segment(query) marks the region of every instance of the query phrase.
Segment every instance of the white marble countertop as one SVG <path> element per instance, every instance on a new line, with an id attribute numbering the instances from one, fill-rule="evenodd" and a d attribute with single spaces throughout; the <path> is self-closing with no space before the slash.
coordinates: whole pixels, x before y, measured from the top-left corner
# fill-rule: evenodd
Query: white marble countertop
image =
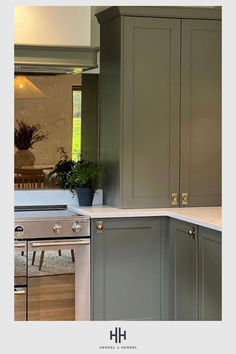
<path id="1" fill-rule="evenodd" d="M 69 210 L 82 215 L 87 215 L 93 218 L 106 218 L 129 217 L 166 216 L 192 223 L 219 231 L 222 231 L 222 207 L 200 207 L 178 208 L 170 208 L 136 209 L 123 209 L 113 208 L 105 205 L 93 207 L 77 207 L 68 205 Z"/>

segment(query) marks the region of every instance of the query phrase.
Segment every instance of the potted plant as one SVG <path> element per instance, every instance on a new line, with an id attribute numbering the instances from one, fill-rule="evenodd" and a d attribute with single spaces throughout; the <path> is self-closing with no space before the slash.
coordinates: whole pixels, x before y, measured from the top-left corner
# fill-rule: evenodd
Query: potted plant
<path id="1" fill-rule="evenodd" d="M 49 173 L 48 178 L 61 188 L 68 189 L 72 192 L 77 194 L 80 206 L 91 206 L 92 204 L 95 191 L 98 189 L 98 178 L 105 173 L 105 169 L 97 164 L 87 160 L 83 159 L 76 162 L 70 159 L 66 153 L 65 154 L 64 148 L 59 148 L 61 155 L 61 159 L 56 165 L 54 169 Z"/>
<path id="2" fill-rule="evenodd" d="M 19 168 L 23 166 L 33 166 L 35 161 L 35 157 L 29 149 L 33 149 L 35 143 L 48 139 L 48 133 L 44 133 L 41 129 L 41 125 L 39 123 L 30 125 L 26 122 L 22 120 L 21 121 L 17 120 L 16 122 L 17 126 L 15 127 L 14 136 L 14 141 L 15 145 L 18 150 L 15 154 L 15 167 Z"/>
<path id="3" fill-rule="evenodd" d="M 95 191 L 98 189 L 98 178 L 105 173 L 105 169 L 97 164 L 90 161 L 80 160 L 75 164 L 71 175 L 68 180 L 69 189 L 72 191 L 74 190 L 77 194 L 80 206 L 91 206 L 92 204 Z"/>

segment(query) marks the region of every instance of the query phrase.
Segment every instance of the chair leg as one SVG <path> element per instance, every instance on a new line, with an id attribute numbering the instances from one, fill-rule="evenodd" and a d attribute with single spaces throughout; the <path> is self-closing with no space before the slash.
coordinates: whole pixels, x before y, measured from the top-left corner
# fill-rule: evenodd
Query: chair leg
<path id="1" fill-rule="evenodd" d="M 32 261 L 32 265 L 34 265 L 36 253 L 36 251 L 33 251 Z"/>
<path id="2" fill-rule="evenodd" d="M 24 251 L 21 251 L 21 256 L 24 256 Z"/>
<path id="3" fill-rule="evenodd" d="M 40 271 L 43 263 L 44 255 L 44 253 L 45 251 L 41 251 L 40 261 L 39 265 L 39 269 Z"/>
<path id="4" fill-rule="evenodd" d="M 61 255 L 61 250 L 58 250 L 58 253 L 60 257 Z"/>
<path id="5" fill-rule="evenodd" d="M 75 258 L 74 249 L 71 249 L 71 252 L 72 262 L 75 262 Z"/>

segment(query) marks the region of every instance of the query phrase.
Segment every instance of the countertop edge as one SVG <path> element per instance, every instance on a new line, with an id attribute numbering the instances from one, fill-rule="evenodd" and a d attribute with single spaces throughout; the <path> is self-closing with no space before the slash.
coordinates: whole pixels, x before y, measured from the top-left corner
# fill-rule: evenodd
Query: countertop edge
<path id="1" fill-rule="evenodd" d="M 185 216 L 173 213 L 174 212 L 170 212 L 166 213 L 169 214 L 168 216 L 176 219 L 191 223 L 208 228 L 213 229 L 217 231 L 223 232 L 222 231 L 222 226 L 217 225 L 209 222 L 207 222 L 203 220 L 196 219 L 188 216 Z"/>
<path id="2" fill-rule="evenodd" d="M 173 211 L 168 210 L 148 210 L 137 212 L 139 211 L 132 212 L 132 209 L 127 210 L 127 209 L 117 211 L 117 210 L 112 211 L 106 212 L 105 207 L 101 212 L 97 211 L 92 213 L 87 210 L 83 210 L 82 207 L 76 207 L 68 205 L 68 210 L 83 215 L 88 215 L 91 219 L 104 218 L 111 218 L 142 217 L 146 217 L 165 216 L 170 217 L 187 222 L 191 223 L 218 231 L 222 232 L 222 226 L 201 219 L 179 214 Z M 109 206 L 108 209 L 112 209 Z"/>

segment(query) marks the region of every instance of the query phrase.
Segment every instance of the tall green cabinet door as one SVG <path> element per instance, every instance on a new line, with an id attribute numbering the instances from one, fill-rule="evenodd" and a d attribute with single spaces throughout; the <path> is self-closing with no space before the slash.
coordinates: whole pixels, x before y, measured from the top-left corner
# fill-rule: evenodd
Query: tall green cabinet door
<path id="1" fill-rule="evenodd" d="M 221 288 L 222 280 L 221 281 L 222 274 L 221 251 L 221 232 L 202 227 L 199 227 L 199 320 L 221 320 L 222 296 L 222 292 Z"/>
<path id="2" fill-rule="evenodd" d="M 182 197 L 182 193 L 188 193 L 188 201 L 183 201 L 182 206 L 215 206 L 221 204 L 221 21 L 213 20 L 182 20 L 182 27 L 181 70 L 181 146 L 180 177 L 180 191 Z"/>
<path id="3" fill-rule="evenodd" d="M 198 258 L 197 247 L 197 240 L 193 238 L 194 237 L 188 234 L 195 229 L 195 233 L 197 231 L 195 225 L 176 220 L 171 218 L 169 222 L 169 320 L 197 320 L 198 316 L 198 299 L 197 292 L 198 288 L 197 271 Z"/>
<path id="4" fill-rule="evenodd" d="M 161 306 L 162 290 L 161 282 L 166 283 L 161 274 L 163 266 L 161 257 L 162 247 L 163 247 L 161 233 L 161 218 L 117 218 L 113 219 L 93 220 L 91 234 L 92 239 L 91 250 L 91 271 L 92 275 L 91 280 L 91 293 L 92 297 L 91 318 L 94 320 L 160 320 L 163 315 L 165 305 Z M 102 224 L 103 230 L 97 231 L 97 224 Z"/>
<path id="5" fill-rule="evenodd" d="M 122 191 L 123 207 L 129 208 L 150 207 L 168 207 L 172 205 L 171 200 L 172 193 L 178 193 L 179 187 L 179 116 L 180 94 L 180 28 L 181 20 L 175 19 L 148 18 L 142 17 L 125 17 L 123 21 L 123 72 L 122 76 L 123 84 L 123 116 L 122 125 L 123 133 L 122 170 L 123 187 Z"/>

